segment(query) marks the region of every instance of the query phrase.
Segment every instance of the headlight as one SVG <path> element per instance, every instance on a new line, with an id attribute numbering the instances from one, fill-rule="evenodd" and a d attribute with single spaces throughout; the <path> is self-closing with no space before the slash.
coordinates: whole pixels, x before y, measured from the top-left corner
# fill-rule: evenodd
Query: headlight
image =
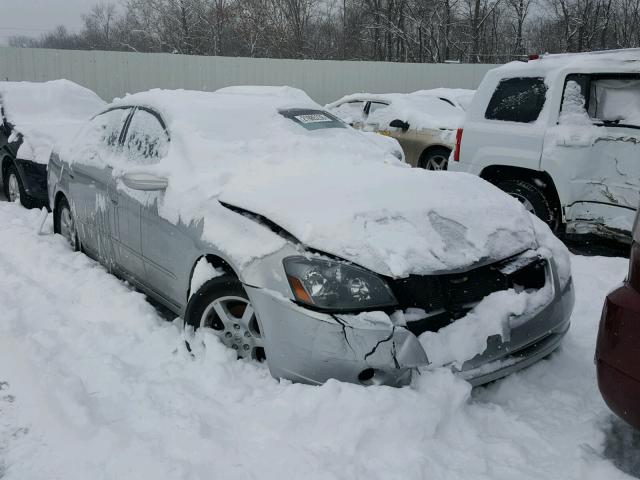
<path id="1" fill-rule="evenodd" d="M 337 261 L 294 256 L 283 259 L 283 263 L 288 280 L 297 302 L 320 309 L 331 310 L 350 311 L 395 306 L 397 302 L 394 295 L 385 281 L 376 275 L 362 268 Z"/>

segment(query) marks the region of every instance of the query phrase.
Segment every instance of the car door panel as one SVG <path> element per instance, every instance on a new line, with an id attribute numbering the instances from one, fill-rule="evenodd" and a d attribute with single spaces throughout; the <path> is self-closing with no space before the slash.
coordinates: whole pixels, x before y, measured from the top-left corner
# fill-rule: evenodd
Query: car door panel
<path id="1" fill-rule="evenodd" d="M 69 179 L 70 205 L 74 213 L 81 245 L 92 256 L 97 259 L 109 269 L 113 268 L 116 262 L 116 257 L 113 240 L 117 234 L 116 215 L 115 208 L 110 195 L 110 189 L 113 182 L 113 165 L 119 154 L 122 131 L 132 109 L 118 108 L 107 111 L 94 118 L 82 135 L 95 137 L 95 142 L 85 142 L 82 151 L 75 153 L 79 160 L 65 166 Z"/>
<path id="2" fill-rule="evenodd" d="M 158 205 L 162 203 L 164 195 L 156 192 L 156 200 L 142 207 L 142 229 L 143 253 L 149 286 L 176 305 L 184 306 L 186 302 L 185 279 L 189 279 L 191 266 L 187 259 L 197 257 L 198 251 L 192 239 L 198 236 L 188 234 L 190 229 L 198 229 L 198 225 L 188 225 L 180 224 L 176 225 L 161 217 L 158 212 Z"/>
<path id="3" fill-rule="evenodd" d="M 143 281 L 145 277 L 145 270 L 142 255 L 141 222 L 141 204 L 137 197 L 139 193 L 132 190 L 123 185 L 117 183 L 115 178 L 110 187 L 109 195 L 114 207 L 114 222 L 115 232 L 114 239 L 116 262 L 120 271 L 125 275 Z"/>
<path id="4" fill-rule="evenodd" d="M 133 276 L 148 289 L 165 299 L 173 300 L 169 291 L 176 282 L 172 263 L 165 260 L 173 258 L 170 253 L 176 251 L 172 245 L 174 238 L 163 238 L 161 229 L 152 228 L 153 233 L 149 235 L 149 228 L 144 225 L 161 223 L 157 211 L 157 203 L 162 196 L 161 192 L 147 192 L 133 190 L 119 182 L 112 195 L 117 199 L 117 221 L 119 232 L 118 243 L 118 260 L 120 268 L 125 272 Z M 159 161 L 166 153 L 168 138 L 164 125 L 158 114 L 147 109 L 139 108 L 134 113 L 127 128 L 123 145 L 126 168 L 142 171 Z M 150 252 L 150 256 L 145 257 L 145 252 Z M 161 237 L 155 239 L 156 234 Z"/>
<path id="5" fill-rule="evenodd" d="M 561 201 L 565 206 L 565 216 L 568 233 L 605 233 L 608 228 L 615 236 L 617 231 L 631 232 L 636 209 L 640 202 L 640 129 L 613 125 L 604 125 L 588 111 L 586 100 L 591 84 L 590 75 L 568 75 L 558 125 L 551 128 L 546 136 L 542 166 L 567 187 L 563 189 Z"/>

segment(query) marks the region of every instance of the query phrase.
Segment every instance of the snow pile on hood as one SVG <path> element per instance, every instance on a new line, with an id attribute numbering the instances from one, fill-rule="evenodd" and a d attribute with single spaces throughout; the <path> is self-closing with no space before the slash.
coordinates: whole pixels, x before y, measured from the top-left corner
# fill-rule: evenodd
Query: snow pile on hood
<path id="1" fill-rule="evenodd" d="M 412 130 L 433 129 L 446 129 L 453 130 L 461 126 L 464 119 L 464 111 L 435 96 L 419 94 L 403 94 L 399 93 L 379 94 L 365 94 L 348 95 L 335 102 L 329 104 L 325 107 L 345 121 L 352 122 L 352 109 L 348 109 L 348 103 L 362 101 L 380 102 L 388 105 L 387 107 L 381 106 L 371 111 L 366 119 L 367 123 L 376 123 L 383 127 L 387 128 L 392 120 L 398 119 L 407 122 Z"/>
<path id="2" fill-rule="evenodd" d="M 56 80 L 42 83 L 32 82 L 0 82 L 0 100 L 6 120 L 13 125 L 14 132 L 22 135 L 23 141 L 18 153 L 19 158 L 45 164 L 48 162 L 51 151 L 54 145 L 72 137 L 83 122 L 103 108 L 106 103 L 90 90 L 68 80 Z"/>
<path id="3" fill-rule="evenodd" d="M 226 253 L 241 266 L 282 247 L 285 241 L 269 229 L 226 208 L 220 202 L 264 216 L 290 233 L 306 246 L 347 259 L 379 273 L 396 277 L 462 268 L 485 259 L 500 259 L 536 246 L 533 227 L 528 214 L 518 202 L 476 176 L 447 172 L 436 173 L 408 167 L 360 133 L 341 123 L 332 122 L 329 128 L 310 129 L 278 112 L 292 108 L 322 111 L 318 105 L 297 95 L 271 95 L 244 87 L 243 93 L 172 91 L 155 90 L 116 100 L 115 105 L 141 105 L 156 108 L 164 118 L 171 136 L 169 153 L 159 164 L 145 167 L 146 171 L 169 178 L 166 192 L 142 195 L 141 201 L 158 201 L 160 215 L 175 223 L 204 221 L 204 239 Z M 91 133 L 85 133 L 64 152 L 68 160 L 86 161 L 81 142 L 91 141 Z M 115 173 L 132 168 L 123 162 L 113 161 Z"/>
<path id="4" fill-rule="evenodd" d="M 475 90 L 458 88 L 448 88 L 442 87 L 433 89 L 419 90 L 411 93 L 413 95 L 417 95 L 434 97 L 447 100 L 459 108 L 466 111 L 471 103 L 475 94 Z"/>

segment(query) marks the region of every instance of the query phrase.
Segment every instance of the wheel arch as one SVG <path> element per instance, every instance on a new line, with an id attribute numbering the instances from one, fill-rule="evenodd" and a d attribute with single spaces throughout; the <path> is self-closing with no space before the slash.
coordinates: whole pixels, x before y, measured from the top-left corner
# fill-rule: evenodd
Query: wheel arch
<path id="1" fill-rule="evenodd" d="M 186 286 L 186 296 L 187 304 L 191 294 L 191 285 L 196 266 L 203 258 L 206 259 L 209 264 L 215 268 L 219 268 L 223 270 L 228 274 L 240 279 L 239 275 L 227 260 L 216 254 L 209 253 L 200 255 L 193 263 L 191 267 L 187 285 Z"/>
<path id="2" fill-rule="evenodd" d="M 0 163 L 1 161 L 0 170 L 1 175 L 0 178 L 0 182 L 4 183 L 4 177 L 7 169 L 10 165 L 14 164 L 14 159 L 9 155 L 5 152 L 4 153 L 1 158 Z"/>
<path id="3" fill-rule="evenodd" d="M 53 215 L 54 228 L 54 232 L 59 232 L 60 228 L 58 214 L 57 215 L 58 208 L 60 203 L 63 198 L 68 202 L 69 201 L 66 195 L 62 190 L 58 190 L 55 195 L 52 209 Z"/>
<path id="4" fill-rule="evenodd" d="M 537 187 L 542 189 L 549 202 L 559 215 L 560 220 L 564 223 L 564 213 L 558 191 L 552 177 L 545 171 L 540 171 L 526 168 L 503 165 L 491 165 L 481 170 L 480 177 L 495 185 L 501 181 L 512 179 L 533 182 Z"/>

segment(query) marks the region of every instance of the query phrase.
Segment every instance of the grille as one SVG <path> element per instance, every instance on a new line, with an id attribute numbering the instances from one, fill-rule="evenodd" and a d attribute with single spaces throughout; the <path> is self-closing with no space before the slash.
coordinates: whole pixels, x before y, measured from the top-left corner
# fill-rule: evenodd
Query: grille
<path id="1" fill-rule="evenodd" d="M 393 281 L 391 287 L 402 309 L 417 308 L 427 311 L 425 318 L 407 323 L 407 328 L 417 335 L 427 331 L 436 331 L 463 316 L 486 296 L 494 292 L 511 288 L 532 289 L 540 289 L 545 285 L 547 260 L 538 257 L 524 259 L 518 258 L 508 260 L 484 266 L 462 273 L 425 276 L 411 276 Z"/>

